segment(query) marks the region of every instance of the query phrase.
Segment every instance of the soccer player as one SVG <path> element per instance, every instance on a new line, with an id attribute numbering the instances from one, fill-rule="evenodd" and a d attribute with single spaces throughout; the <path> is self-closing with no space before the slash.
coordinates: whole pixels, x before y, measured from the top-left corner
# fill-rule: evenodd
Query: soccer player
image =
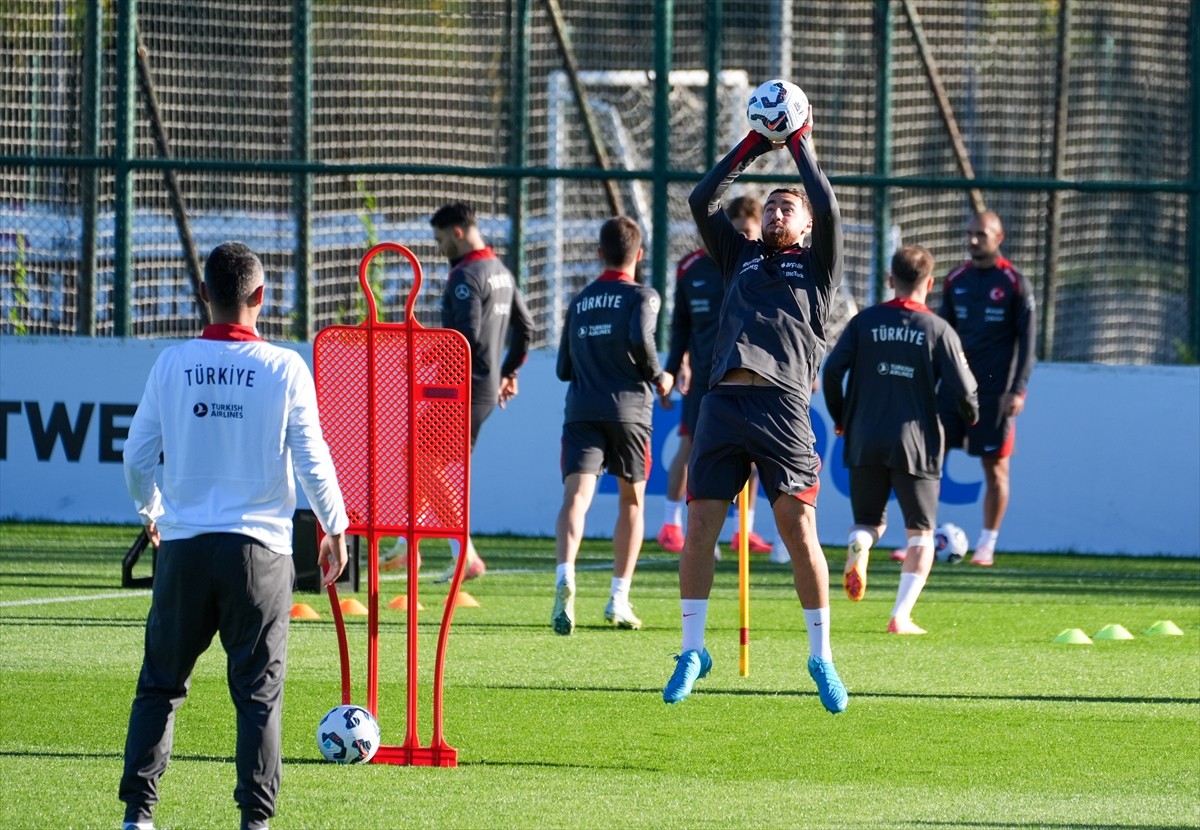
<path id="1" fill-rule="evenodd" d="M 818 165 L 809 137 L 812 122 L 810 118 L 783 142 L 797 164 L 804 188 L 777 188 L 768 195 L 761 220 L 762 240 L 752 240 L 737 232 L 720 207 L 721 196 L 743 170 L 759 156 L 778 147 L 753 130 L 695 186 L 689 200 L 703 242 L 720 269 L 726 287 L 714 354 L 713 384 L 703 400 L 689 464 L 687 533 L 680 561 L 682 649 L 662 696 L 670 704 L 686 699 L 697 680 L 710 672 L 713 661 L 703 643 L 707 608 L 714 572 L 712 549 L 731 502 L 747 481 L 751 462 L 756 464 L 772 505 L 778 531 L 791 556 L 795 584 L 809 636 L 808 670 L 828 711 L 838 713 L 847 707 L 847 692 L 834 667 L 829 636 L 828 566 L 817 537 L 815 505 L 819 484 L 819 465 L 809 411 L 811 389 L 826 346 L 824 328 L 832 294 L 842 277 L 842 229 L 839 209 L 831 186 Z"/>
<path id="2" fill-rule="evenodd" d="M 441 206 L 430 219 L 438 249 L 449 259 L 451 267 L 442 303 L 442 326 L 462 332 L 470 345 L 472 361 L 471 440 L 473 449 L 482 426 L 497 405 L 502 408 L 518 394 L 518 371 L 526 358 L 533 332 L 533 320 L 511 274 L 484 240 L 478 227 L 474 210 L 466 204 L 458 202 Z M 473 579 L 486 573 L 486 566 L 468 536 L 464 579 Z M 452 577 L 453 567 L 441 577 L 446 582 Z"/>
<path id="3" fill-rule="evenodd" d="M 702 398 L 708 390 L 712 365 L 712 356 L 724 292 L 724 283 L 715 261 L 701 248 L 682 258 L 677 269 L 674 309 L 672 316 L 670 348 L 664 370 L 680 380 L 679 386 L 684 398 L 679 430 L 680 439 L 677 452 L 669 467 L 664 522 L 656 538 L 659 545 L 670 553 L 679 553 L 683 547 L 682 517 L 687 468 Z M 725 210 L 736 230 L 753 240 L 758 238 L 761 224 L 761 207 L 757 200 L 742 195 L 730 201 Z M 770 552 L 772 546 L 754 531 L 754 507 L 758 486 L 757 472 L 752 470 L 747 525 L 750 529 L 748 544 L 750 551 L 756 553 Z M 731 544 L 736 552 L 741 541 L 736 530 Z M 685 355 L 688 360 L 688 374 L 681 375 Z M 713 549 L 715 558 L 721 558 L 718 547 Z"/>
<path id="4" fill-rule="evenodd" d="M 604 621 L 619 628 L 639 630 L 643 622 L 634 615 L 629 599 L 630 586 L 644 534 L 644 493 L 650 462 L 651 421 L 654 392 L 665 398 L 670 392 L 674 377 L 660 370 L 656 350 L 656 322 L 661 300 L 653 288 L 635 283 L 635 269 L 643 254 L 641 231 L 631 219 L 621 216 L 607 220 L 600 229 L 598 254 L 605 271 L 569 302 L 557 358 L 557 377 L 569 383 L 566 396 L 561 458 L 564 494 L 556 525 L 557 560 L 555 598 L 550 620 L 556 634 L 572 635 L 575 625 L 575 563 L 584 530 L 584 524 L 600 475 L 607 470 L 617 477 L 619 498 L 618 516 L 613 537 L 614 565 L 610 598 L 604 610 Z"/>
<path id="5" fill-rule="evenodd" d="M 1001 523 L 1009 501 L 1010 458 L 1014 450 L 1016 418 L 1024 409 L 1027 386 L 1035 361 L 1036 324 L 1034 292 L 1028 280 L 999 251 L 1005 235 L 1000 217 L 991 210 L 972 216 L 967 227 L 967 246 L 970 259 L 952 270 L 946 278 L 939 313 L 957 332 L 979 389 L 980 416 L 977 424 L 969 425 L 958 412 L 948 390 L 940 396 L 939 406 L 946 437 L 946 449 L 960 448 L 981 459 L 985 480 L 983 524 L 971 561 L 973 565 L 992 566 Z"/>
<path id="6" fill-rule="evenodd" d="M 274 810 L 281 777 L 280 719 L 293 579 L 292 518 L 295 507 L 294 471 L 326 535 L 318 553 L 324 587 L 338 578 L 347 560 L 344 533 L 349 523 L 329 451 L 320 429 L 313 377 L 299 354 L 264 342 L 254 328 L 264 301 L 264 272 L 258 257 L 242 243 L 220 244 L 207 259 L 201 294 L 213 321 L 198 339 L 168 348 L 155 361 L 124 445 L 124 476 L 137 510 L 158 553 L 151 606 L 146 624 L 143 662 L 130 717 L 119 796 L 125 804 L 124 830 L 148 830 L 171 749 L 175 711 L 187 696 L 193 666 L 217 633 L 227 654 L 229 691 L 237 713 L 236 790 L 242 830 L 266 828 Z M 165 458 L 161 493 L 154 477 L 160 454 Z"/>
<path id="7" fill-rule="evenodd" d="M 934 258 L 921 246 L 904 246 L 893 256 L 889 281 L 896 298 L 868 308 L 851 319 L 826 362 L 822 377 L 825 400 L 837 434 L 845 436 L 844 460 L 849 473 L 851 504 L 855 523 L 850 532 L 843 585 L 850 600 L 859 601 L 865 596 L 869 551 L 885 530 L 888 497 L 895 491 L 905 523 L 908 548 L 887 632 L 915 636 L 926 632 L 911 620 L 912 610 L 929 575 L 934 555 L 934 533 L 944 442 L 937 412 L 939 385 L 953 397 L 965 422 L 973 424 L 979 415 L 976 385 L 954 330 L 926 307 L 925 300 L 933 285 Z M 844 394 L 843 379 L 849 374 Z"/>

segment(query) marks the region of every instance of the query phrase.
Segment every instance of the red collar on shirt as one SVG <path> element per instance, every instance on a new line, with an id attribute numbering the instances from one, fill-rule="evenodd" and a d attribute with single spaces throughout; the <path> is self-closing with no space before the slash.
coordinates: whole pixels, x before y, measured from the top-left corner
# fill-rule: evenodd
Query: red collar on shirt
<path id="1" fill-rule="evenodd" d="M 483 248 L 472 251 L 455 260 L 451 260 L 451 267 L 455 268 L 473 261 L 485 259 L 495 259 L 496 255 L 491 247 L 488 246 Z"/>
<path id="2" fill-rule="evenodd" d="M 932 313 L 930 309 L 924 304 L 916 302 L 908 298 L 895 298 L 882 304 L 889 307 L 895 307 L 913 311 L 921 312 Z"/>
<path id="3" fill-rule="evenodd" d="M 608 281 L 635 282 L 633 276 L 622 271 L 609 269 L 605 271 L 599 276 L 597 281 L 610 282 Z"/>
<path id="4" fill-rule="evenodd" d="M 236 324 L 210 324 L 204 328 L 200 339 L 224 341 L 252 341 L 265 342 L 257 333 L 254 328 Z"/>

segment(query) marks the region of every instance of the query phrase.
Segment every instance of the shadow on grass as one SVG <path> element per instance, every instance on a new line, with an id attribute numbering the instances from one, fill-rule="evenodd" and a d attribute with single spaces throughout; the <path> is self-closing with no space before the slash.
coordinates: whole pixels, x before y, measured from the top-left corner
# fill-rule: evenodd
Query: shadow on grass
<path id="1" fill-rule="evenodd" d="M 1196 825 L 1131 824 L 1059 823 L 1049 823 L 1042 821 L 1025 823 L 1013 822 L 943 822 L 918 820 L 912 823 L 922 827 L 988 828 L 998 828 L 1002 830 L 1019 830 L 1023 828 L 1037 828 L 1041 830 L 1188 830 Z"/>
<path id="2" fill-rule="evenodd" d="M 1001 695 L 997 694 L 874 692 L 850 689 L 850 699 L 893 699 L 902 700 L 979 701 L 1127 704 L 1159 704 L 1170 703 L 1200 705 L 1200 697 L 1180 698 L 1160 696 L 1146 697 L 1053 695 Z M 661 688 L 606 687 L 600 686 L 548 686 L 484 684 L 480 688 L 490 690 L 517 691 L 625 693 L 630 694 L 661 694 Z M 791 697 L 811 698 L 817 696 L 815 691 L 799 690 L 726 689 L 702 688 L 695 693 L 704 696 Z"/>

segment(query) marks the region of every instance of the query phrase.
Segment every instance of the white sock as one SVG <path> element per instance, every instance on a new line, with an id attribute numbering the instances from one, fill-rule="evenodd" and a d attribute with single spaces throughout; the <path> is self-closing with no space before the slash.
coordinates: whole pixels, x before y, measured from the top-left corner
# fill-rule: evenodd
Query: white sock
<path id="1" fill-rule="evenodd" d="M 902 621 L 909 621 L 916 602 L 926 582 L 925 577 L 915 573 L 901 572 L 899 586 L 895 603 L 892 612 L 892 617 Z"/>
<path id="2" fill-rule="evenodd" d="M 809 639 L 810 655 L 820 657 L 826 660 L 832 660 L 831 642 L 829 632 L 830 610 L 828 606 L 818 609 L 803 609 Z"/>
<path id="3" fill-rule="evenodd" d="M 689 650 L 702 650 L 704 646 L 704 638 L 706 622 L 708 599 L 681 599 L 682 631 L 682 637 L 681 652 Z"/>
<path id="4" fill-rule="evenodd" d="M 746 509 L 746 519 L 747 533 L 749 534 L 754 532 L 755 507 Z"/>
<path id="5" fill-rule="evenodd" d="M 682 501 L 673 501 L 667 498 L 665 501 L 663 523 L 666 525 L 673 525 L 682 527 L 682 511 L 683 505 Z"/>
<path id="6" fill-rule="evenodd" d="M 572 585 L 575 581 L 575 570 L 574 563 L 561 563 L 556 566 L 556 584 L 571 583 Z"/>
<path id="7" fill-rule="evenodd" d="M 869 550 L 875 541 L 874 535 L 868 531 L 861 529 L 857 529 L 850 533 L 848 539 L 848 546 L 854 545 L 857 542 L 865 552 Z"/>
<path id="8" fill-rule="evenodd" d="M 628 605 L 631 579 L 617 577 L 613 576 L 611 583 L 611 598 L 616 602 Z"/>
<path id="9" fill-rule="evenodd" d="M 982 529 L 980 533 L 978 541 L 976 545 L 976 549 L 983 547 L 990 547 L 994 549 L 998 539 L 999 530 Z"/>

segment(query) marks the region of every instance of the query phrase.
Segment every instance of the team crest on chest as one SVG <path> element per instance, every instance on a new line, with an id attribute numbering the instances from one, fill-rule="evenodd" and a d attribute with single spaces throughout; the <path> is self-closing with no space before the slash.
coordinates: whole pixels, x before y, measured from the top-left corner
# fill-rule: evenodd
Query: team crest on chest
<path id="1" fill-rule="evenodd" d="M 1005 291 L 1000 285 L 992 288 L 989 293 L 990 299 L 994 302 L 1001 302 L 1005 297 Z"/>

